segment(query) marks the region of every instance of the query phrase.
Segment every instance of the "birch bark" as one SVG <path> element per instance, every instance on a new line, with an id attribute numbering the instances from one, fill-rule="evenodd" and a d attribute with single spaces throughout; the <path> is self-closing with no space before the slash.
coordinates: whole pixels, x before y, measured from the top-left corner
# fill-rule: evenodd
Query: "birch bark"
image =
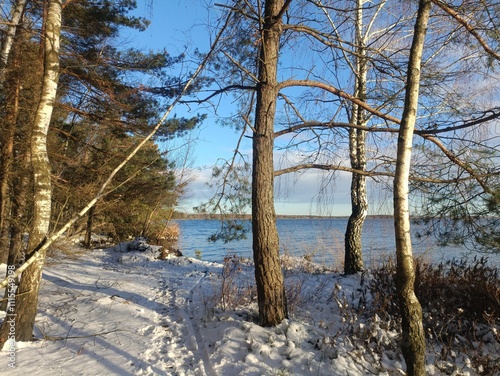
<path id="1" fill-rule="evenodd" d="M 59 54 L 62 4 L 61 0 L 51 0 L 48 5 L 45 29 L 44 58 L 44 70 L 40 100 L 37 108 L 31 136 L 31 162 L 33 174 L 33 189 L 34 205 L 32 223 L 28 245 L 28 259 L 47 236 L 49 231 L 51 211 L 51 171 L 47 153 L 47 135 L 57 91 L 59 76 Z M 45 257 L 40 257 L 23 272 L 15 299 L 7 308 L 7 315 L 0 330 L 0 348 L 8 338 L 7 333 L 12 333 L 10 319 L 15 319 L 15 341 L 31 341 L 37 309 L 40 284 Z"/>
<path id="2" fill-rule="evenodd" d="M 5 73 L 8 63 L 9 56 L 10 54 L 18 26 L 21 20 L 23 14 L 26 7 L 27 0 L 17 0 L 12 7 L 11 17 L 2 45 L 0 52 L 0 82 L 2 86 L 5 79 Z"/>
<path id="3" fill-rule="evenodd" d="M 409 195 L 409 179 L 413 138 L 415 128 L 418 106 L 422 56 L 431 6 L 431 0 L 420 0 L 408 65 L 405 100 L 398 138 L 396 168 L 394 182 L 394 218 L 396 245 L 397 268 L 396 275 L 396 285 L 402 319 L 402 350 L 406 363 L 408 375 L 425 375 L 425 335 L 422 323 L 422 310 L 414 290 L 415 274 L 410 233 Z"/>
<path id="4" fill-rule="evenodd" d="M 344 270 L 345 274 L 353 274 L 364 270 L 362 243 L 361 237 L 363 227 L 368 211 L 368 206 L 366 182 L 366 177 L 358 173 L 353 173 L 352 176 L 350 192 L 351 196 L 351 214 L 348 221 L 345 236 L 345 255 Z M 356 53 L 355 89 L 354 96 L 363 102 L 366 101 L 366 86 L 368 69 L 367 65 L 366 48 L 366 43 L 363 31 L 363 0 L 358 0 L 356 10 Z M 356 170 L 361 171 L 366 171 L 366 131 L 361 129 L 353 128 L 349 128 L 349 147 L 351 167 Z M 366 126 L 366 113 L 364 109 L 353 102 L 352 109 L 352 123 L 361 126 Z"/>

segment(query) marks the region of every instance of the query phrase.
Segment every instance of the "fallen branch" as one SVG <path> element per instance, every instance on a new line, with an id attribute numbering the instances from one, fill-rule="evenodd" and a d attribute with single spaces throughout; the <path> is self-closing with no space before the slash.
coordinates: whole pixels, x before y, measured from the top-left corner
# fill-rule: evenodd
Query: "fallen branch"
<path id="1" fill-rule="evenodd" d="M 56 341 L 72 339 L 90 338 L 98 336 L 101 336 L 113 333 L 120 332 L 125 332 L 134 333 L 130 331 L 122 329 L 115 329 L 113 330 L 86 335 L 64 336 L 53 336 L 45 334 L 42 330 L 43 340 L 52 341 Z"/>

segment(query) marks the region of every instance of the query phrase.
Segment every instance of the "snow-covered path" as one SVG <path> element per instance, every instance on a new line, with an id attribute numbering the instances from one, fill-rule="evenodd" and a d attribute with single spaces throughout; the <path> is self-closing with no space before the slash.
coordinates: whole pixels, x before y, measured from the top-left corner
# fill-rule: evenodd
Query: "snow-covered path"
<path id="1" fill-rule="evenodd" d="M 206 271 L 197 271 L 196 261 L 182 258 L 164 262 L 153 261 L 147 253 L 120 253 L 107 250 L 95 250 L 76 258 L 68 258 L 61 255 L 50 261 L 44 271 L 39 313 L 37 317 L 35 333 L 38 340 L 31 343 L 18 343 L 15 369 L 9 368 L 6 356 L 0 356 L 0 370 L 9 370 L 9 375 L 25 375 L 27 370 L 35 370 L 36 374 L 65 375 L 139 375 L 188 374 L 213 375 L 204 343 L 193 314 L 196 310 L 192 303 L 194 292 L 206 276 L 208 264 L 201 264 Z"/>

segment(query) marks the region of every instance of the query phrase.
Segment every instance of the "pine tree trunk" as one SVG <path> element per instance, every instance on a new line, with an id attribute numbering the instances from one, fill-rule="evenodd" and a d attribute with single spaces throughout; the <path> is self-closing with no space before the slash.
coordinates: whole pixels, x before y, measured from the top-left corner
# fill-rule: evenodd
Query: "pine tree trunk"
<path id="1" fill-rule="evenodd" d="M 345 251 L 344 274 L 353 274 L 362 271 L 364 268 L 362 242 L 362 233 L 363 227 L 368 211 L 368 202 L 365 176 L 361 174 L 353 173 L 352 178 L 350 191 L 351 203 L 351 214 L 348 221 L 345 236 Z M 358 0 L 356 15 L 356 44 L 355 85 L 354 96 L 362 101 L 366 101 L 367 63 L 365 41 L 363 34 L 363 7 L 362 2 Z M 351 167 L 357 170 L 366 171 L 366 131 L 359 129 L 350 128 L 349 133 L 349 146 Z M 353 103 L 351 122 L 357 125 L 366 126 L 365 112 L 359 105 Z"/>
<path id="2" fill-rule="evenodd" d="M 24 257 L 22 253 L 23 245 L 23 241 L 22 237 L 25 232 L 26 226 L 26 209 L 28 200 L 27 196 L 29 179 L 27 172 L 27 166 L 28 161 L 24 160 L 29 158 L 25 157 L 16 163 L 16 175 L 13 180 L 12 197 L 11 201 L 12 203 L 9 225 L 9 240 L 6 245 L 8 253 L 7 265 L 19 265 Z M 5 300 L 1 301 L 0 308 L 1 311 L 6 311 L 8 299 L 7 299 L 10 286 L 6 286 L 4 296 Z M 15 283 L 18 283 L 17 278 Z"/>
<path id="3" fill-rule="evenodd" d="M 57 89 L 59 74 L 59 52 L 62 4 L 60 0 L 49 0 L 45 29 L 44 73 L 40 100 L 37 109 L 31 137 L 31 162 L 33 171 L 34 203 L 34 208 L 28 248 L 31 251 L 27 254 L 27 258 L 44 242 L 49 230 L 51 211 L 51 171 L 46 148 L 47 135 L 50 122 Z M 33 328 L 37 311 L 38 297 L 44 261 L 43 256 L 29 266 L 22 274 L 15 301 L 14 310 L 8 310 L 8 314 L 0 330 L 0 348 L 8 338 L 11 320 L 15 319 L 15 341 L 28 341 L 32 339 Z"/>
<path id="4" fill-rule="evenodd" d="M 421 306 L 415 294 L 414 288 L 415 274 L 410 233 L 409 198 L 409 178 L 413 137 L 417 115 L 421 64 L 426 32 L 431 6 L 430 0 L 420 0 L 418 12 L 408 66 L 405 103 L 398 138 L 396 171 L 394 181 L 394 214 L 397 261 L 396 285 L 402 319 L 402 350 L 406 363 L 408 375 L 425 375 L 425 335 L 422 322 L 422 311 Z"/>
<path id="5" fill-rule="evenodd" d="M 5 129 L 3 129 L 2 136 L 2 142 L 0 173 L 0 263 L 6 263 L 8 256 L 8 251 L 10 240 L 10 222 L 11 194 L 10 185 L 12 177 L 11 174 L 11 167 L 13 160 L 13 152 L 15 128 L 15 124 L 6 119 Z"/>
<path id="6" fill-rule="evenodd" d="M 95 212 L 95 205 L 89 209 L 89 210 L 87 214 L 86 233 L 85 231 L 84 246 L 85 248 L 90 249 L 92 245 L 92 238 L 93 224 L 93 220 Z"/>
<path id="7" fill-rule="evenodd" d="M 16 128 L 16 124 L 19 107 L 20 76 L 15 77 L 12 85 L 6 85 L 6 74 L 8 63 L 17 29 L 26 5 L 26 0 L 18 0 L 13 5 L 11 15 L 11 19 L 5 35 L 0 53 L 0 86 L 7 92 L 6 104 L 7 108 L 3 124 L 1 144 L 0 177 L 0 262 L 7 262 L 10 237 L 10 215 L 9 213 L 11 204 L 10 193 L 10 186 L 12 178 L 11 173 L 11 168 L 13 161 L 14 139 Z M 17 68 L 18 64 L 17 59 L 13 59 L 16 60 L 11 65 Z"/>
<path id="8" fill-rule="evenodd" d="M 12 197 L 13 193 L 11 187 L 13 185 L 12 166 L 14 162 L 14 142 L 16 130 L 17 117 L 19 108 L 19 104 L 20 82 L 18 77 L 15 81 L 15 86 L 13 90 L 13 94 L 8 96 L 6 101 L 8 104 L 5 119 L 5 128 L 2 133 L 2 150 L 0 172 L 0 262 L 9 265 L 14 265 L 9 263 L 10 257 L 9 252 L 12 236 L 11 232 L 13 224 L 12 223 Z M 2 301 L 1 308 L 6 307 Z"/>
<path id="9" fill-rule="evenodd" d="M 276 79 L 281 29 L 281 20 L 276 18 L 284 4 L 284 0 L 270 0 L 266 2 L 261 44 L 255 120 L 255 131 L 253 137 L 252 207 L 253 252 L 254 258 L 259 310 L 260 324 L 264 326 L 273 326 L 278 324 L 287 317 L 287 310 L 283 276 L 280 263 L 279 250 L 279 239 L 276 224 L 276 218 L 274 206 L 274 167 L 273 158 L 274 136 L 274 123 L 277 95 L 277 83 Z"/>

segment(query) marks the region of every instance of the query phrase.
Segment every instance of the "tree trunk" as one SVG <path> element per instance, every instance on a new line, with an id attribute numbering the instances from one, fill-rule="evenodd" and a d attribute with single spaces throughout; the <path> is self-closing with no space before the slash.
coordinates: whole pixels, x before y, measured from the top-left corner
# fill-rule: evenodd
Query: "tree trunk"
<path id="1" fill-rule="evenodd" d="M 37 109 L 31 137 L 31 160 L 33 172 L 34 200 L 34 208 L 28 248 L 28 259 L 43 243 L 49 230 L 51 211 L 51 171 L 46 148 L 47 135 L 50 122 L 57 89 L 59 74 L 59 56 L 61 17 L 62 7 L 61 0 L 49 0 L 45 29 L 44 72 L 40 99 Z M 39 257 L 23 272 L 14 304 L 9 306 L 7 315 L 0 330 L 0 348 L 6 342 L 14 326 L 16 341 L 27 341 L 31 340 L 37 309 L 39 291 L 44 261 L 44 257 Z M 15 320 L 15 325 L 11 324 Z"/>
<path id="2" fill-rule="evenodd" d="M 86 233 L 85 231 L 84 246 L 85 248 L 90 249 L 92 245 L 92 240 L 93 222 L 95 211 L 95 205 L 89 209 L 89 210 L 87 214 Z"/>
<path id="3" fill-rule="evenodd" d="M 394 215 L 397 261 L 396 284 L 402 318 L 402 350 L 406 363 L 408 375 L 425 375 L 425 335 L 422 323 L 422 309 L 414 291 L 415 274 L 410 233 L 409 198 L 409 178 L 413 137 L 416 120 L 418 104 L 421 62 L 431 5 L 430 0 L 420 0 L 408 65 L 405 102 L 398 138 L 396 170 L 394 181 Z"/>
<path id="4" fill-rule="evenodd" d="M 10 53 L 14 40 L 16 34 L 17 28 L 20 22 L 26 6 L 27 0 L 18 0 L 12 5 L 11 18 L 9 25 L 3 41 L 2 42 L 2 48 L 0 52 L 0 86 L 4 86 L 3 85 L 5 78 L 6 69 L 8 65 L 8 60 Z"/>
<path id="5" fill-rule="evenodd" d="M 366 186 L 366 180 L 365 176 L 353 172 L 351 186 L 351 205 L 352 211 L 348 221 L 345 237 L 345 252 L 344 273 L 348 275 L 363 271 L 364 268 L 362 242 L 362 233 L 363 227 L 367 214 L 368 206 Z M 356 163 L 351 165 L 354 168 L 364 170 L 366 164 L 357 157 Z M 366 136 L 357 134 L 365 132 L 360 130 L 355 130 L 355 139 L 363 138 Z"/>
<path id="6" fill-rule="evenodd" d="M 6 85 L 6 74 L 8 63 L 17 29 L 26 5 L 26 0 L 17 0 L 12 7 L 10 24 L 8 26 L 0 53 L 0 86 L 6 93 L 6 112 L 2 132 L 0 170 L 0 262 L 6 262 L 8 257 L 8 253 L 10 237 L 10 217 L 9 213 L 11 202 L 10 196 L 11 174 L 13 159 L 14 142 L 16 127 L 17 116 L 19 108 L 20 78 L 18 75 L 14 77 L 12 85 Z M 11 64 L 14 68 L 18 67 L 18 59 L 15 59 L 14 63 Z"/>
<path id="7" fill-rule="evenodd" d="M 368 212 L 368 205 L 366 183 L 366 176 L 353 172 L 350 193 L 352 210 L 348 222 L 345 235 L 345 251 L 344 274 L 353 274 L 364 270 L 362 243 L 361 239 L 363 226 Z M 362 101 L 366 101 L 367 62 L 365 43 L 365 38 L 363 35 L 363 9 L 362 2 L 358 0 L 356 15 L 356 44 L 355 85 L 354 96 Z M 357 170 L 365 171 L 366 167 L 366 131 L 359 129 L 350 128 L 349 133 L 349 146 L 351 167 Z M 365 110 L 353 102 L 351 123 L 366 127 Z"/>
<path id="8" fill-rule="evenodd" d="M 281 19 L 277 18 L 284 5 L 284 0 L 270 0 L 265 2 L 265 13 L 262 27 L 259 72 L 259 82 L 257 86 L 257 96 L 255 120 L 255 130 L 253 136 L 252 206 L 253 251 L 258 299 L 260 324 L 264 326 L 275 326 L 288 316 L 286 301 L 283 276 L 280 263 L 279 250 L 279 239 L 276 224 L 276 218 L 274 206 L 274 167 L 273 158 L 274 136 L 274 121 L 276 109 L 276 102 L 278 93 L 276 77 L 279 51 L 279 43 L 281 32 Z"/>
<path id="9" fill-rule="evenodd" d="M 26 217 L 27 219 L 26 209 L 28 202 L 28 189 L 29 179 L 27 166 L 29 163 L 26 149 L 20 153 L 23 157 L 18 160 L 15 165 L 16 176 L 13 176 L 11 205 L 11 209 L 8 226 L 9 240 L 4 244 L 8 252 L 7 266 L 19 265 L 25 257 L 22 253 L 24 243 L 22 238 L 26 228 Z M 0 311 L 6 311 L 8 299 L 9 285 L 5 289 L 4 299 L 0 305 Z M 17 277 L 15 284 L 19 283 Z"/>
<path id="10" fill-rule="evenodd" d="M 14 161 L 14 144 L 16 129 L 17 118 L 19 107 L 20 79 L 16 77 L 12 95 L 8 95 L 6 102 L 8 102 L 2 135 L 1 150 L 0 181 L 0 262 L 5 263 L 9 257 L 8 252 L 10 240 L 11 218 L 11 205 L 12 165 Z"/>
<path id="11" fill-rule="evenodd" d="M 7 249 L 8 249 L 10 234 L 10 214 L 11 198 L 10 189 L 12 176 L 11 175 L 11 168 L 14 158 L 13 153 L 14 147 L 15 125 L 11 116 L 9 116 L 9 108 L 4 124 L 5 127 L 2 131 L 0 175 L 0 262 L 5 263 L 8 257 Z"/>

